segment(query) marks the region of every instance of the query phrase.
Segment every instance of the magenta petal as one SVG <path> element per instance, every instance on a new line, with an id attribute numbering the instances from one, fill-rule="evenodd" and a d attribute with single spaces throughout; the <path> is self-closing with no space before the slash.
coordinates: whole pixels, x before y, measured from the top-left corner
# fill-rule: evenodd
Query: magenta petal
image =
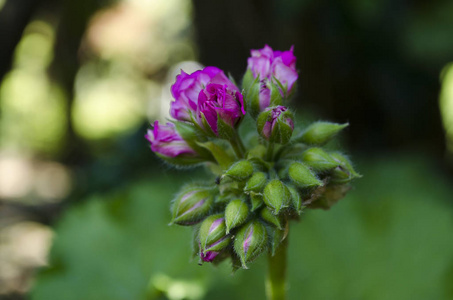
<path id="1" fill-rule="evenodd" d="M 168 157 L 175 157 L 181 155 L 192 156 L 193 158 L 197 154 L 178 133 L 173 123 L 168 123 L 164 125 L 159 124 L 157 120 L 154 124 L 153 130 L 148 130 L 145 136 L 150 143 L 152 151 Z"/>

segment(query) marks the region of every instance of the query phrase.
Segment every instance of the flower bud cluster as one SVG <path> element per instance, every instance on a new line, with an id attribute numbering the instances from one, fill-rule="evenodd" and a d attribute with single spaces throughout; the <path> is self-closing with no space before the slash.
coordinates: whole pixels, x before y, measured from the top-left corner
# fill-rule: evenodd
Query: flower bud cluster
<path id="1" fill-rule="evenodd" d="M 204 182 L 184 186 L 173 201 L 171 224 L 194 227 L 194 252 L 202 262 L 218 263 L 230 257 L 235 269 L 244 268 L 262 253 L 267 252 L 273 255 L 288 233 L 290 220 L 298 220 L 303 210 L 317 208 L 328 209 L 347 193 L 351 181 L 360 177 L 347 157 L 341 153 L 328 151 L 322 147 L 349 125 L 326 122 L 316 122 L 305 128 L 298 128 L 295 135 L 294 113 L 288 108 L 288 102 L 294 94 L 297 79 L 296 62 L 292 47 L 287 51 L 273 51 L 267 44 L 263 49 L 251 51 L 247 69 L 243 78 L 241 89 L 218 68 L 208 67 L 190 74 L 181 71 L 171 89 L 174 100 L 171 104 L 170 113 L 173 120 L 165 125 L 156 121 L 146 135 L 153 151 L 167 163 L 178 166 L 208 165 L 212 177 Z M 255 127 L 246 132 L 247 128 L 239 134 L 239 126 L 246 117 Z M 241 141 L 244 136 L 248 136 L 246 144 Z"/>

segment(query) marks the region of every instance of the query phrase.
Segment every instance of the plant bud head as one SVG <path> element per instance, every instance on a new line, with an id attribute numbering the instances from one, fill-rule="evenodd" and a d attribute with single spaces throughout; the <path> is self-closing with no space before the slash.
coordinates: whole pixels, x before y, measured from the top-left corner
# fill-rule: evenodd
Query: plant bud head
<path id="1" fill-rule="evenodd" d="M 230 241 L 230 237 L 226 233 L 225 219 L 222 214 L 217 214 L 208 217 L 202 222 L 199 233 L 199 239 L 201 248 L 204 252 L 209 251 L 215 251 L 219 252 L 228 245 Z"/>
<path id="2" fill-rule="evenodd" d="M 235 228 L 243 224 L 246 220 L 249 214 L 249 209 L 246 203 L 239 199 L 234 199 L 236 200 L 232 200 L 226 207 L 225 210 L 225 214 L 226 232 L 229 233 L 231 229 Z"/>
<path id="3" fill-rule="evenodd" d="M 281 209 L 289 206 L 291 200 L 291 196 L 290 192 L 284 183 L 277 179 L 274 179 L 267 184 L 264 190 L 264 195 L 263 199 L 265 204 L 271 209 L 274 214 L 278 214 Z"/>
<path id="4" fill-rule="evenodd" d="M 315 122 L 308 127 L 297 140 L 298 142 L 302 142 L 306 144 L 313 145 L 323 145 L 329 141 L 339 133 L 342 129 L 346 128 L 349 124 L 347 123 L 343 124 L 339 124 L 328 122 Z"/>
<path id="5" fill-rule="evenodd" d="M 232 165 L 225 173 L 224 175 L 229 177 L 237 181 L 242 181 L 248 179 L 253 173 L 253 166 L 251 162 L 247 160 L 240 160 Z"/>
<path id="6" fill-rule="evenodd" d="M 244 191 L 248 192 L 251 191 L 258 192 L 258 193 L 262 191 L 267 181 L 267 176 L 265 173 L 261 172 L 255 172 L 249 180 L 248 180 L 244 189 Z"/>
<path id="7" fill-rule="evenodd" d="M 288 169 L 288 175 L 291 180 L 297 187 L 302 188 L 311 188 L 320 186 L 323 184 L 311 171 L 308 166 L 302 163 L 298 162 L 292 162 Z"/>
<path id="8" fill-rule="evenodd" d="M 331 154 L 330 154 L 332 158 L 340 164 L 339 166 L 334 169 L 333 170 L 331 174 L 331 182 L 337 184 L 342 184 L 347 183 L 354 179 L 362 177 L 362 176 L 355 171 L 350 162 L 346 157 L 339 153 L 333 153 Z"/>
<path id="9" fill-rule="evenodd" d="M 257 221 L 252 221 L 242 226 L 236 235 L 234 243 L 234 248 L 241 261 L 243 268 L 247 268 L 246 263 L 250 262 L 256 258 L 260 254 L 264 251 L 267 245 L 267 234 L 266 230 L 264 226 L 261 222 Z"/>
<path id="10" fill-rule="evenodd" d="M 274 215 L 268 207 L 264 207 L 260 212 L 260 217 L 265 221 L 270 224 L 271 224 L 281 230 L 282 228 L 282 222 L 280 217 L 276 215 Z"/>
<path id="11" fill-rule="evenodd" d="M 307 150 L 302 154 L 302 159 L 304 163 L 310 167 L 316 172 L 323 172 L 328 171 L 340 165 L 330 155 L 320 148 L 311 148 Z"/>
<path id="12" fill-rule="evenodd" d="M 214 199 L 213 191 L 209 188 L 197 187 L 193 187 L 186 188 L 177 196 L 172 207 L 172 212 L 173 218 L 172 223 L 180 225 L 192 225 L 202 220 L 209 212 Z"/>

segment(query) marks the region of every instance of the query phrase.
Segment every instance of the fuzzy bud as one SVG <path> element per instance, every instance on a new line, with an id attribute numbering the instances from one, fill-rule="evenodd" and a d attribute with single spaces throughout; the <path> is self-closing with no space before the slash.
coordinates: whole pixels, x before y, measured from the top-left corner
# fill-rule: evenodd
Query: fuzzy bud
<path id="1" fill-rule="evenodd" d="M 253 173 L 253 166 L 251 162 L 247 160 L 240 160 L 232 165 L 225 173 L 224 175 L 229 177 L 237 181 L 242 181 L 248 179 Z"/>
<path id="2" fill-rule="evenodd" d="M 229 202 L 225 209 L 225 214 L 226 232 L 229 233 L 231 229 L 232 229 L 241 225 L 245 222 L 249 214 L 249 209 L 246 203 L 245 203 L 239 199 L 236 199 Z"/>
<path id="3" fill-rule="evenodd" d="M 331 154 L 330 154 L 332 158 L 340 164 L 339 166 L 334 169 L 333 170 L 331 174 L 331 182 L 337 184 L 342 184 L 347 183 L 354 179 L 362 177 L 361 175 L 354 170 L 349 160 L 344 156 L 338 153 L 333 153 Z"/>
<path id="4" fill-rule="evenodd" d="M 265 173 L 261 172 L 255 172 L 249 180 L 248 180 L 244 189 L 244 191 L 248 192 L 251 191 L 258 192 L 258 193 L 262 191 L 267 181 L 267 176 Z"/>
<path id="5" fill-rule="evenodd" d="M 311 148 L 302 153 L 302 158 L 303 162 L 317 172 L 323 172 L 328 171 L 340 165 L 330 155 L 320 148 Z"/>
<path id="6" fill-rule="evenodd" d="M 264 207 L 260 212 L 260 216 L 263 220 L 272 225 L 276 227 L 281 230 L 282 228 L 282 221 L 280 216 L 274 215 L 268 207 Z"/>
<path id="7" fill-rule="evenodd" d="M 294 184 L 300 188 L 311 188 L 320 186 L 323 184 L 311 171 L 307 166 L 302 163 L 298 162 L 293 162 L 289 167 L 288 171 L 288 175 L 291 180 Z"/>
<path id="8" fill-rule="evenodd" d="M 292 206 L 297 213 L 297 214 L 301 215 L 299 214 L 301 213 L 303 208 L 302 203 L 302 197 L 301 197 L 299 192 L 296 187 L 289 185 L 287 185 L 288 190 L 290 191 L 291 197 L 291 202 Z"/>
<path id="9" fill-rule="evenodd" d="M 242 226 L 236 235 L 234 243 L 234 248 L 241 261 L 243 268 L 247 268 L 246 263 L 250 262 L 256 258 L 260 254 L 264 251 L 267 245 L 267 234 L 266 230 L 264 226 L 261 222 L 257 221 L 252 221 Z"/>
<path id="10" fill-rule="evenodd" d="M 225 220 L 222 214 L 217 214 L 208 217 L 202 222 L 199 233 L 199 239 L 201 247 L 204 251 L 220 251 L 228 245 L 230 241 L 230 237 L 226 233 L 226 229 Z"/>
<path id="11" fill-rule="evenodd" d="M 262 206 L 264 202 L 263 201 L 263 195 L 259 193 L 251 192 L 250 193 L 250 199 L 252 207 L 251 210 L 252 212 L 256 210 Z"/>
<path id="12" fill-rule="evenodd" d="M 283 182 L 277 179 L 274 179 L 267 184 L 264 190 L 264 195 L 263 199 L 265 204 L 271 209 L 274 214 L 278 214 L 282 208 L 288 207 L 291 200 L 291 196 L 290 192 Z"/>
<path id="13" fill-rule="evenodd" d="M 332 139 L 337 134 L 343 129 L 350 125 L 347 123 L 343 124 L 339 124 L 328 122 L 315 122 L 308 127 L 296 141 L 311 145 L 322 145 L 326 143 Z"/>
<path id="14" fill-rule="evenodd" d="M 214 196 L 211 190 L 207 188 L 199 187 L 190 187 L 184 189 L 176 198 L 172 207 L 172 211 L 173 219 L 171 223 L 182 225 L 192 225 L 202 220 L 208 213 L 214 200 Z"/>

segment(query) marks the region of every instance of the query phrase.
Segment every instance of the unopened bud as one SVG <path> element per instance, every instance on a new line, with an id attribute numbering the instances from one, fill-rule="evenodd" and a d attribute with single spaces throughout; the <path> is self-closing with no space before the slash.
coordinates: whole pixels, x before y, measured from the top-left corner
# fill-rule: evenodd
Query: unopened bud
<path id="1" fill-rule="evenodd" d="M 214 200 L 214 196 L 210 188 L 196 187 L 190 187 L 184 189 L 184 191 L 179 194 L 175 200 L 172 209 L 173 219 L 171 223 L 182 225 L 192 225 L 202 220 L 208 213 Z"/>
<path id="2" fill-rule="evenodd" d="M 258 192 L 258 193 L 262 191 L 267 181 L 267 176 L 265 173 L 261 172 L 255 172 L 249 180 L 248 180 L 244 189 L 245 192 L 251 191 Z"/>
<path id="3" fill-rule="evenodd" d="M 225 173 L 224 175 L 229 177 L 237 181 L 242 181 L 248 179 L 253 173 L 253 166 L 251 162 L 247 160 L 240 160 L 232 165 Z"/>
<path id="4" fill-rule="evenodd" d="M 302 211 L 303 208 L 302 203 L 302 197 L 301 197 L 299 192 L 296 187 L 289 185 L 287 185 L 288 190 L 290 191 L 291 197 L 291 202 L 292 206 L 299 215 Z"/>
<path id="5" fill-rule="evenodd" d="M 265 204 L 270 208 L 274 214 L 278 214 L 282 208 L 288 207 L 290 203 L 291 199 L 291 195 L 288 189 L 283 182 L 277 179 L 274 179 L 267 184 L 264 190 L 264 195 L 263 199 Z"/>
<path id="6" fill-rule="evenodd" d="M 259 208 L 263 205 L 263 195 L 259 193 L 251 192 L 250 193 L 250 199 L 252 207 L 251 210 L 252 212 Z"/>
<path id="7" fill-rule="evenodd" d="M 311 188 L 319 186 L 323 184 L 311 171 L 308 166 L 302 163 L 298 162 L 293 162 L 289 167 L 288 171 L 288 175 L 291 180 L 294 184 L 300 188 Z"/>
<path id="8" fill-rule="evenodd" d="M 260 135 L 267 140 L 273 143 L 285 144 L 289 142 L 294 128 L 293 117 L 292 113 L 285 107 L 281 106 L 277 106 L 275 107 L 269 107 L 258 116 L 257 123 L 257 129 Z"/>
<path id="9" fill-rule="evenodd" d="M 236 200 L 232 200 L 226 207 L 225 210 L 225 214 L 226 232 L 229 233 L 231 229 L 235 228 L 243 224 L 246 220 L 249 214 L 249 209 L 246 203 L 239 199 L 234 199 Z"/>
<path id="10" fill-rule="evenodd" d="M 280 216 L 274 215 L 268 207 L 264 207 L 260 212 L 260 217 L 265 221 L 268 223 L 269 223 L 281 230 L 282 228 L 282 221 Z"/>
<path id="11" fill-rule="evenodd" d="M 247 268 L 246 263 L 250 262 L 254 259 L 260 254 L 264 251 L 267 245 L 267 233 L 264 226 L 261 222 L 257 221 L 251 221 L 241 227 L 237 234 L 235 238 L 234 244 L 234 248 L 241 261 L 243 268 Z"/>
<path id="12" fill-rule="evenodd" d="M 334 169 L 333 170 L 331 174 L 331 182 L 337 184 L 341 184 L 349 182 L 354 179 L 362 177 L 360 174 L 355 171 L 350 162 L 347 158 L 339 153 L 330 153 L 331 157 L 340 164 L 339 166 Z"/>
<path id="13" fill-rule="evenodd" d="M 302 153 L 302 158 L 303 162 L 317 172 L 324 172 L 332 169 L 340 165 L 330 155 L 320 148 L 311 148 Z"/>
<path id="14" fill-rule="evenodd" d="M 308 127 L 296 141 L 312 145 L 323 145 L 329 141 L 337 134 L 343 129 L 350 125 L 347 123 L 343 124 L 339 124 L 328 122 L 315 122 Z"/>
<path id="15" fill-rule="evenodd" d="M 225 219 L 222 214 L 219 214 L 210 216 L 203 221 L 200 228 L 199 235 L 200 244 L 201 248 L 205 253 L 209 251 L 214 251 L 219 252 L 228 245 L 230 241 L 230 237 L 226 233 Z"/>

